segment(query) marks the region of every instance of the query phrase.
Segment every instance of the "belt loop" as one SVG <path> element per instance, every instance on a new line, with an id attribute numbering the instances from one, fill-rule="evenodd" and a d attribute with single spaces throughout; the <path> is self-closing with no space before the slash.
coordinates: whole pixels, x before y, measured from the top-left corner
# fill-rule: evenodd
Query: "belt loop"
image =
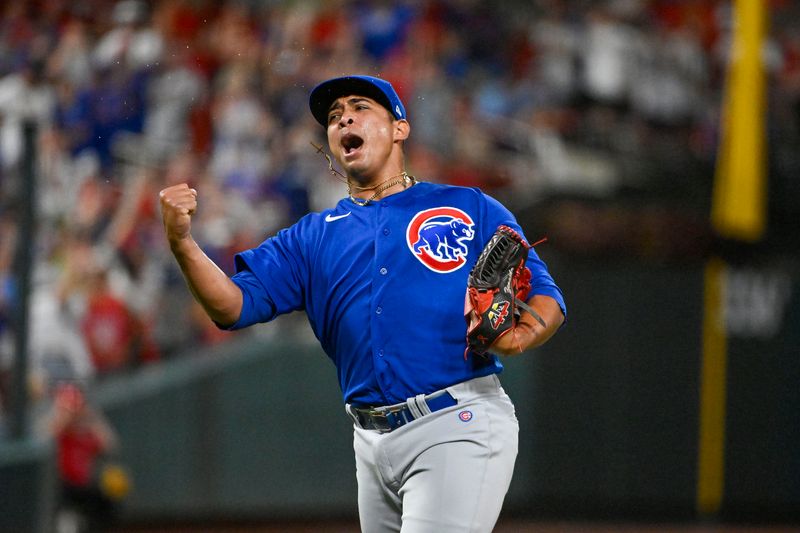
<path id="1" fill-rule="evenodd" d="M 428 415 L 432 413 L 430 408 L 425 399 L 425 394 L 418 394 L 414 399 L 417 407 L 421 413 L 422 416 Z"/>
<path id="2" fill-rule="evenodd" d="M 450 386 L 452 387 L 447 387 L 445 390 L 448 394 L 458 402 L 460 400 L 459 395 L 456 389 L 456 386 Z"/>
<path id="3" fill-rule="evenodd" d="M 420 408 L 417 402 L 420 396 L 424 397 L 424 395 L 418 395 L 417 396 L 410 398 L 405 402 L 413 418 L 416 419 L 420 418 L 424 416 L 424 412 Z"/>

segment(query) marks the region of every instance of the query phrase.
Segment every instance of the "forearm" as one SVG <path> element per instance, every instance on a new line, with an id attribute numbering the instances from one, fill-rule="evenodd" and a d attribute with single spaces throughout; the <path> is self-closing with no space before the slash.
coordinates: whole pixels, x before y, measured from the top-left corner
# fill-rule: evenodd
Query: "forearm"
<path id="1" fill-rule="evenodd" d="M 526 348 L 532 348 L 537 347 L 543 344 L 555 334 L 564 322 L 565 318 L 561 309 L 556 300 L 548 296 L 540 295 L 535 295 L 528 303 L 542 318 L 547 326 L 543 326 L 528 313 L 523 312 L 520 321 L 528 326 L 535 327 L 535 332 L 531 344 Z"/>
<path id="2" fill-rule="evenodd" d="M 202 250 L 192 238 L 188 237 L 180 240 L 170 241 L 170 247 L 179 265 L 190 291 L 211 319 L 223 326 L 228 326 L 236 322 L 240 316 L 243 300 L 241 290 Z"/>
<path id="3" fill-rule="evenodd" d="M 499 354 L 508 356 L 517 355 L 525 351 L 542 345 L 551 338 L 564 322 L 564 316 L 556 300 L 548 296 L 542 295 L 535 295 L 527 303 L 542 318 L 546 326 L 541 325 L 528 311 L 521 310 L 521 315 L 518 323 L 512 332 L 500 338 L 493 347 L 493 351 Z"/>

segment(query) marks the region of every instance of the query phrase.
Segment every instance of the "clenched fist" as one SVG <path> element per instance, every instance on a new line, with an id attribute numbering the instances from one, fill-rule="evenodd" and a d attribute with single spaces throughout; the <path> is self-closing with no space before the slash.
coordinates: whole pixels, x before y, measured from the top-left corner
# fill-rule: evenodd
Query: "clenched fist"
<path id="1" fill-rule="evenodd" d="M 197 191 L 183 183 L 165 188 L 159 194 L 160 204 L 165 231 L 168 239 L 171 251 L 180 267 L 191 293 L 202 306 L 211 319 L 221 325 L 232 325 L 238 320 L 241 313 L 243 299 L 242 292 L 238 287 L 202 250 L 191 236 L 191 219 L 197 208 Z"/>
<path id="2" fill-rule="evenodd" d="M 197 191 L 183 183 L 163 189 L 159 194 L 163 222 L 168 241 L 173 245 L 190 236 L 191 226 L 191 218 L 197 207 Z"/>

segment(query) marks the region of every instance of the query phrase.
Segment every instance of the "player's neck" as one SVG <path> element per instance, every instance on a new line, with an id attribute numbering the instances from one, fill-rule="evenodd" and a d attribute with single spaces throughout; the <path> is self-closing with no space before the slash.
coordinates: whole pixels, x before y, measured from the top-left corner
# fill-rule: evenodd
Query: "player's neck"
<path id="1" fill-rule="evenodd" d="M 348 177 L 348 192 L 352 200 L 359 205 L 366 205 L 367 203 L 381 199 L 403 191 L 414 184 L 417 181 L 405 171 L 401 171 L 380 179 L 371 180 L 366 184 L 361 184 L 358 180 Z"/>

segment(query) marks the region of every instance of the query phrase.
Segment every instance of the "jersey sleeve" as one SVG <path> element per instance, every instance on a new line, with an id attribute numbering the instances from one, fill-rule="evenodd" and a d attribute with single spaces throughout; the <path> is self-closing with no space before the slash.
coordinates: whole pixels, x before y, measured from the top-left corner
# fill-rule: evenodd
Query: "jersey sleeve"
<path id="1" fill-rule="evenodd" d="M 242 310 L 238 321 L 228 328 L 232 330 L 243 328 L 256 323 L 267 322 L 280 315 L 304 308 L 304 290 L 307 270 L 305 266 L 303 250 L 298 228 L 293 226 L 279 232 L 256 247 L 236 254 L 234 258 L 235 272 L 231 279 L 242 290 L 243 300 Z"/>
<path id="2" fill-rule="evenodd" d="M 539 256 L 534 248 L 530 248 L 526 265 L 532 272 L 531 289 L 527 296 L 528 300 L 536 295 L 544 295 L 552 297 L 558 304 L 565 318 L 567 314 L 566 304 L 562 292 L 549 272 L 547 265 Z M 512 213 L 498 201 L 490 196 L 484 194 L 486 213 L 480 218 L 485 222 L 481 224 L 481 243 L 487 242 L 499 225 L 507 225 L 516 231 L 525 238 L 527 242 L 536 242 L 527 238 Z"/>

